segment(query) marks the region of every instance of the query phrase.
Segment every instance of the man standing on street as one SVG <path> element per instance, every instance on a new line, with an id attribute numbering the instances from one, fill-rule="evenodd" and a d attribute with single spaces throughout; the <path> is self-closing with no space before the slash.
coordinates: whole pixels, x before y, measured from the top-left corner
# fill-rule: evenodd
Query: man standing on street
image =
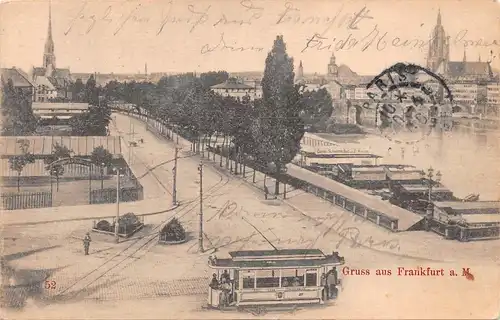
<path id="1" fill-rule="evenodd" d="M 91 240 L 92 241 L 90 236 L 88 232 L 87 232 L 84 239 L 83 240 L 85 255 L 89 255 L 89 250 Z"/>

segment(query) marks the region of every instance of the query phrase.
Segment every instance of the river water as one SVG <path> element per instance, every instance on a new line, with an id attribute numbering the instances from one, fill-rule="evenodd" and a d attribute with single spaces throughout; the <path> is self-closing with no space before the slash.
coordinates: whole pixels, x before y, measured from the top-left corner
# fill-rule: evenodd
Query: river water
<path id="1" fill-rule="evenodd" d="M 432 166 L 436 170 L 441 171 L 443 184 L 454 192 L 457 197 L 464 197 L 472 193 L 480 193 L 480 200 L 500 200 L 500 131 L 480 131 L 455 125 L 450 132 L 433 132 L 422 137 L 395 135 L 392 140 L 379 134 L 352 135 L 316 134 L 324 138 L 339 143 L 339 147 L 347 148 L 368 149 L 372 153 L 382 156 L 380 163 L 393 164 L 404 164 L 413 165 L 420 169 L 426 169 Z"/>

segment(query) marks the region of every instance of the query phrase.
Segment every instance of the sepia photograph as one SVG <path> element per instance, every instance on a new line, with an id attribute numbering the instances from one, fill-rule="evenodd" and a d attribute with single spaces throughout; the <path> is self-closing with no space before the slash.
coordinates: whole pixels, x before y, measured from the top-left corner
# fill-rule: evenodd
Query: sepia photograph
<path id="1" fill-rule="evenodd" d="M 0 122 L 1 262 L 0 319 L 500 319 L 500 0 L 0 0 L 1 118 Z"/>

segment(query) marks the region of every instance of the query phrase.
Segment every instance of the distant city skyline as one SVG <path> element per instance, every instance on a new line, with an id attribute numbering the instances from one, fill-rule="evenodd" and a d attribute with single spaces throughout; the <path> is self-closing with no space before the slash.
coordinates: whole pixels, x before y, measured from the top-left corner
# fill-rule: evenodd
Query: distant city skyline
<path id="1" fill-rule="evenodd" d="M 431 31 L 435 24 L 438 9 L 441 10 L 443 27 L 450 38 L 450 60 L 462 60 L 465 48 L 468 61 L 493 59 L 492 66 L 499 70 L 500 24 L 495 14 L 500 5 L 489 1 L 468 2 L 451 0 L 435 2 L 425 1 L 408 1 L 404 3 L 390 0 L 370 1 L 331 2 L 317 1 L 313 7 L 304 1 L 198 1 L 194 2 L 153 0 L 145 2 L 133 1 L 76 1 L 68 2 L 52 1 L 52 30 L 58 67 L 70 68 L 72 73 L 143 73 L 147 62 L 148 73 L 205 72 L 215 70 L 225 70 L 232 73 L 243 72 L 262 72 L 267 54 L 277 34 L 283 34 L 287 45 L 287 52 L 294 58 L 295 69 L 302 60 L 305 74 L 325 74 L 331 52 L 335 52 L 338 65 L 345 64 L 359 74 L 376 74 L 386 67 L 401 61 L 425 65 Z M 26 2 L 13 1 L 1 5 L 0 16 L 4 23 L 0 37 L 2 48 L 0 59 L 2 67 L 19 67 L 26 71 L 41 64 L 47 35 L 49 1 Z M 411 16 L 395 14 L 401 10 L 412 12 Z"/>

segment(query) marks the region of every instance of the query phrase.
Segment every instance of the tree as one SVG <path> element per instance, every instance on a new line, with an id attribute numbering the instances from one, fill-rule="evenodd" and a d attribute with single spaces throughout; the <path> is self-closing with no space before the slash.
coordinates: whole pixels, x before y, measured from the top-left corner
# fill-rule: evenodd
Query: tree
<path id="1" fill-rule="evenodd" d="M 92 162 L 100 167 L 101 183 L 101 189 L 103 189 L 103 173 L 104 167 L 108 167 L 111 165 L 113 158 L 111 153 L 106 149 L 102 146 L 99 146 L 94 148 L 92 152 L 90 157 Z"/>
<path id="2" fill-rule="evenodd" d="M 85 102 L 95 106 L 99 105 L 99 96 L 98 89 L 96 85 L 96 81 L 94 77 L 94 75 L 91 75 L 87 81 L 85 85 Z"/>
<path id="3" fill-rule="evenodd" d="M 214 85 L 216 85 L 224 82 L 228 80 L 229 76 L 228 72 L 224 71 L 211 71 L 209 72 L 200 74 L 200 80 L 204 87 L 209 88 Z"/>
<path id="4" fill-rule="evenodd" d="M 315 132 L 324 130 L 326 125 L 327 120 L 331 117 L 333 110 L 333 104 L 332 97 L 324 87 L 316 91 L 305 91 L 302 95 L 302 102 L 304 105 L 305 109 L 301 112 L 300 116 L 305 125 L 310 128 L 311 131 Z"/>
<path id="5" fill-rule="evenodd" d="M 17 171 L 18 174 L 17 179 L 17 187 L 18 193 L 20 190 L 20 176 L 25 166 L 30 163 L 34 163 L 35 159 L 34 155 L 28 152 L 25 152 L 21 155 L 14 156 L 9 158 L 9 165 L 11 170 Z"/>
<path id="6" fill-rule="evenodd" d="M 277 36 L 272 49 L 267 56 L 262 86 L 263 93 L 262 100 L 256 107 L 257 117 L 253 125 L 254 139 L 259 142 L 258 156 L 263 163 L 273 164 L 276 175 L 275 193 L 279 195 L 279 180 L 281 172 L 300 150 L 300 141 L 304 134 L 304 124 L 299 114 L 305 110 L 300 90 L 300 85 L 294 85 L 293 59 L 286 52 L 286 46 L 282 36 Z"/>
<path id="7" fill-rule="evenodd" d="M 26 92 L 19 88 L 14 87 L 12 79 L 8 79 L 6 84 L 3 85 L 2 105 L 1 103 L 2 111 L 2 121 L 1 126 L 3 135 L 9 135 L 13 136 L 28 135 L 36 130 L 37 122 L 32 110 L 32 105 L 31 96 Z"/>
<path id="8" fill-rule="evenodd" d="M 56 190 L 59 191 L 59 177 L 64 174 L 64 167 L 60 164 L 52 164 L 56 161 L 62 159 L 71 157 L 72 150 L 65 146 L 60 144 L 56 143 L 53 147 L 52 153 L 43 160 L 46 165 L 46 169 L 49 170 L 49 174 L 56 177 Z"/>
<path id="9" fill-rule="evenodd" d="M 81 78 L 77 78 L 74 83 L 71 85 L 72 99 L 73 102 L 80 102 L 84 101 L 85 90 L 85 86 L 83 83 Z"/>

